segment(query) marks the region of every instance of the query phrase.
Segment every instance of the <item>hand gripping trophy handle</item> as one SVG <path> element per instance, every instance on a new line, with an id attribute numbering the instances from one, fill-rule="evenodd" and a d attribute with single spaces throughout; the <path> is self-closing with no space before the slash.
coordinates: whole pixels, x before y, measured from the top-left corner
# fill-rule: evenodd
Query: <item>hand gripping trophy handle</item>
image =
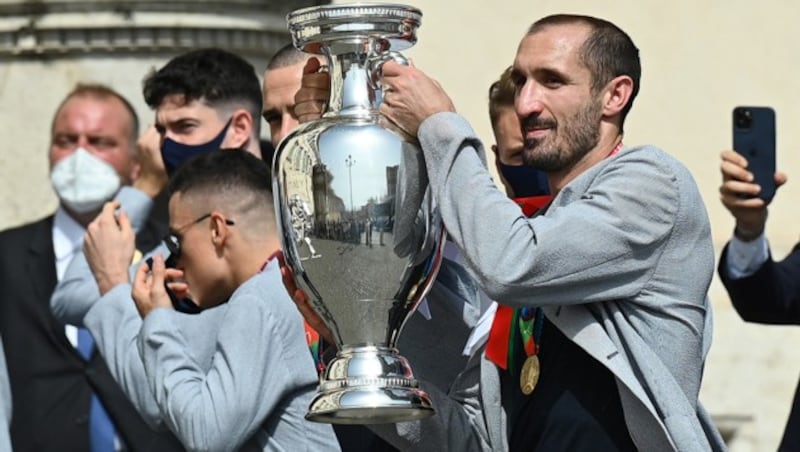
<path id="1" fill-rule="evenodd" d="M 319 388 L 306 417 L 319 422 L 354 424 L 398 422 L 424 418 L 434 414 L 429 398 L 419 387 L 408 362 L 395 348 L 401 330 L 430 287 L 439 269 L 445 233 L 429 192 L 422 153 L 413 141 L 392 130 L 378 110 L 383 97 L 380 75 L 384 62 L 392 60 L 408 64 L 399 51 L 414 45 L 421 16 L 420 10 L 402 5 L 354 4 L 320 6 L 294 11 L 286 17 L 296 48 L 327 57 L 332 82 L 328 112 L 320 119 L 301 126 L 283 140 L 276 151 L 273 168 L 276 211 L 287 264 L 292 268 L 298 286 L 308 293 L 312 307 L 332 331 L 339 351 L 321 377 Z"/>
<path id="2" fill-rule="evenodd" d="M 367 68 L 369 72 L 369 78 L 370 86 L 375 89 L 378 90 L 382 89 L 380 80 L 382 75 L 382 68 L 383 64 L 389 61 L 393 61 L 406 66 L 410 63 L 401 53 L 393 51 L 385 51 L 373 57 L 368 60 Z"/>

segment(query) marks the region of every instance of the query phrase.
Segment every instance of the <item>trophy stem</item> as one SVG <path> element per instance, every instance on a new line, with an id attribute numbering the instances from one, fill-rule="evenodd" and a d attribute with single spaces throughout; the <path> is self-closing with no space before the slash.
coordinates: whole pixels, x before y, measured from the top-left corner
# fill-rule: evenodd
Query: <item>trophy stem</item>
<path id="1" fill-rule="evenodd" d="M 343 346 L 328 367 L 320 383 L 318 393 L 311 403 L 306 419 L 317 422 L 341 424 L 376 424 L 402 422 L 426 418 L 434 414 L 428 395 L 420 389 L 405 358 L 398 354 L 395 348 L 369 345 Z"/>
<path id="2" fill-rule="evenodd" d="M 322 49 L 328 61 L 331 89 L 327 112 L 323 117 L 354 116 L 367 117 L 375 113 L 375 99 L 380 98 L 375 88 L 369 84 L 370 72 L 368 65 L 370 58 L 376 58 L 371 40 L 367 38 L 361 42 L 348 44 L 347 49 L 333 49 L 328 45 L 323 45 Z"/>

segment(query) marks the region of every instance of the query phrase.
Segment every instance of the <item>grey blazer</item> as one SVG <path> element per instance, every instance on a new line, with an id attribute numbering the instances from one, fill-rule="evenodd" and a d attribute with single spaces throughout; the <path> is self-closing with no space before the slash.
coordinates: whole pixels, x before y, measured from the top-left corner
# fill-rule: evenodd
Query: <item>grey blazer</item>
<path id="1" fill-rule="evenodd" d="M 215 347 L 210 367 L 200 366 L 191 350 L 195 339 L 174 328 L 176 318 L 187 315 L 168 309 L 156 309 L 145 318 L 139 335 L 138 344 L 150 388 L 168 425 L 189 450 L 229 451 L 238 450 L 244 440 L 250 438 L 240 450 L 299 451 L 339 451 L 338 442 L 330 425 L 306 421 L 304 416 L 310 403 L 318 381 L 311 355 L 307 349 L 301 315 L 285 290 L 277 260 L 272 260 L 264 271 L 245 282 L 231 295 L 226 313 L 217 328 L 200 333 L 215 336 Z"/>
<path id="2" fill-rule="evenodd" d="M 706 296 L 715 264 L 708 217 L 691 174 L 676 160 L 653 146 L 629 148 L 587 170 L 560 191 L 545 214 L 532 219 L 525 218 L 518 207 L 497 189 L 486 168 L 483 147 L 465 120 L 454 113 L 441 113 L 428 118 L 418 129 L 431 185 L 451 238 L 465 255 L 468 269 L 491 298 L 515 306 L 542 306 L 548 319 L 573 341 L 610 370 L 615 376 L 628 429 L 636 446 L 643 451 L 691 451 L 724 450 L 726 445 L 698 400 L 704 362 L 711 340 L 711 310 Z M 434 398 L 438 416 L 424 421 L 379 427 L 380 433 L 406 450 L 508 450 L 505 413 L 500 401 L 499 371 L 481 354 L 475 355 L 447 393 L 425 386 Z"/>
<path id="3" fill-rule="evenodd" d="M 307 405 L 316 379 L 314 367 L 302 336 L 295 345 L 295 359 L 306 360 L 307 367 L 303 378 L 296 377 L 292 381 L 275 379 L 268 384 L 237 371 L 234 376 L 226 366 L 235 360 L 253 362 L 274 357 L 278 360 L 278 354 L 261 353 L 251 359 L 240 342 L 259 343 L 252 332 L 239 331 L 230 323 L 232 318 L 257 320 L 263 317 L 241 302 L 233 313 L 229 302 L 193 316 L 176 312 L 155 312 L 143 323 L 136 310 L 128 284 L 118 285 L 101 298 L 83 253 L 77 253 L 51 298 L 51 307 L 58 318 L 89 329 L 112 374 L 144 419 L 152 426 L 169 427 L 187 448 L 194 450 L 270 450 L 338 450 L 338 444 L 330 426 L 296 419 L 298 405 Z M 278 413 L 286 409 L 287 419 L 270 415 L 254 425 L 254 419 L 263 417 L 263 412 L 242 414 L 245 406 L 216 404 L 214 409 L 196 406 L 209 401 L 197 395 L 190 383 L 198 380 L 203 373 L 230 376 L 222 387 L 207 387 L 203 395 L 225 393 L 229 397 L 245 395 L 252 400 L 258 393 L 263 401 L 280 402 L 279 406 L 263 403 L 257 408 L 275 408 Z M 117 196 L 136 229 L 149 211 L 150 199 L 130 187 L 124 187 Z M 167 379 L 171 382 L 180 381 L 184 397 L 169 397 L 163 384 Z M 253 369 L 287 369 L 287 364 L 270 362 Z M 156 343 L 162 354 L 171 351 L 166 357 L 143 351 L 154 348 Z M 295 363 L 288 366 L 295 372 L 303 372 L 304 366 Z M 254 328 L 261 334 L 269 334 L 273 328 Z M 173 367 L 157 365 L 160 358 L 172 363 Z M 291 303 L 291 311 L 301 326 L 299 315 Z M 167 254 L 163 246 L 153 251 Z M 234 421 L 232 426 L 216 420 Z M 303 435 L 297 433 L 298 424 L 302 426 Z M 274 332 L 285 339 L 286 332 Z M 259 285 L 247 293 L 264 288 Z M 232 359 L 226 361 L 221 350 Z M 186 422 L 192 414 L 194 422 Z M 252 296 L 244 298 L 252 303 Z"/>
<path id="4" fill-rule="evenodd" d="M 2 342 L 2 338 L 0 338 L 0 452 L 8 452 L 12 451 L 9 433 L 9 429 L 12 403 L 4 352 Z"/>
<path id="5" fill-rule="evenodd" d="M 101 297 L 96 283 L 83 253 L 79 251 L 71 261 L 51 297 L 51 307 L 55 316 L 63 322 L 87 328 L 91 333 L 113 376 L 144 419 L 152 427 L 165 428 L 159 408 L 147 383 L 147 379 L 137 345 L 137 338 L 142 325 L 142 321 L 131 298 L 130 285 L 119 285 Z M 188 316 L 176 317 L 177 328 L 195 338 L 194 346 L 201 364 L 208 369 L 213 353 L 215 336 L 208 331 L 216 330 L 227 309 L 227 304 L 203 312 L 194 319 Z M 152 200 L 143 193 L 130 187 L 123 187 L 115 198 L 126 212 L 136 231 L 142 226 L 152 206 Z M 169 251 L 162 245 L 149 254 L 160 253 L 166 256 Z"/>

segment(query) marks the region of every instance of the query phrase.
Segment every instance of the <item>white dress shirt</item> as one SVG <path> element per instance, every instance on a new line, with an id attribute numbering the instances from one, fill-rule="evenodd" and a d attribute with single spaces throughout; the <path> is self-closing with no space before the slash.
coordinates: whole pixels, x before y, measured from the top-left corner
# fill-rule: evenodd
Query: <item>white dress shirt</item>
<path id="1" fill-rule="evenodd" d="M 72 218 L 60 205 L 55 214 L 52 229 L 52 233 L 57 275 L 59 282 L 65 274 L 68 265 L 82 245 L 86 229 Z M 65 326 L 65 333 L 72 346 L 78 348 L 78 327 L 69 324 Z M 122 450 L 122 444 L 118 436 L 115 431 L 114 442 L 115 450 L 119 451 Z"/>
<path id="2" fill-rule="evenodd" d="M 766 262 L 769 257 L 769 248 L 768 241 L 763 233 L 751 241 L 746 242 L 738 238 L 734 235 L 730 241 L 726 260 L 725 264 L 732 279 L 741 279 L 752 275 Z"/>
<path id="3" fill-rule="evenodd" d="M 59 205 L 54 218 L 52 230 L 52 234 L 57 274 L 57 278 L 60 282 L 64 274 L 68 265 L 82 244 L 86 229 L 77 222 Z M 78 341 L 78 331 L 76 327 L 71 325 L 66 325 L 65 330 L 66 335 L 73 347 L 77 347 Z"/>

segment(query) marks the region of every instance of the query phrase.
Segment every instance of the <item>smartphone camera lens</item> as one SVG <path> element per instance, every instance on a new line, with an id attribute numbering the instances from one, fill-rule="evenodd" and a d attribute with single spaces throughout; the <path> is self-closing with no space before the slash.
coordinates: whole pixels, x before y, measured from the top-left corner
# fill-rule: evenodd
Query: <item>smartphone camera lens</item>
<path id="1" fill-rule="evenodd" d="M 742 129 L 749 129 L 752 124 L 752 113 L 749 109 L 745 108 L 737 108 L 734 112 L 734 123 L 737 128 Z"/>

